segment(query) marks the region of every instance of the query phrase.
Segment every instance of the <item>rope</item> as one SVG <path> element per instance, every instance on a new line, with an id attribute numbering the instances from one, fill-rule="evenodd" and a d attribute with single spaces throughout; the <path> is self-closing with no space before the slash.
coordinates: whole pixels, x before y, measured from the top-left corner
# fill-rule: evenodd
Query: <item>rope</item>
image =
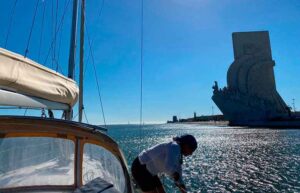
<path id="1" fill-rule="evenodd" d="M 41 116 L 42 118 L 46 118 L 45 109 L 43 107 L 41 111 Z"/>
<path id="2" fill-rule="evenodd" d="M 58 28 L 57 28 L 55 33 L 59 33 L 58 32 L 62 26 L 66 12 L 70 2 L 70 0 L 68 0 L 68 2 L 64 9 L 62 17 L 59 24 Z M 51 44 L 46 56 L 44 63 L 45 64 L 47 63 L 50 53 L 53 47 L 54 42 L 54 38 L 51 42 Z"/>
<path id="3" fill-rule="evenodd" d="M 89 122 L 87 118 L 87 116 L 84 108 L 83 111 L 87 124 L 88 123 L 89 125 Z"/>
<path id="4" fill-rule="evenodd" d="M 40 60 L 41 51 L 42 41 L 44 27 L 44 21 L 45 11 L 46 5 L 46 1 L 44 1 L 43 8 L 42 18 L 41 31 L 39 45 L 38 60 L 39 62 Z"/>
<path id="5" fill-rule="evenodd" d="M 140 147 L 141 141 L 142 130 L 143 118 L 143 46 L 144 48 L 143 41 L 143 31 L 144 9 L 143 0 L 141 0 L 141 23 L 140 30 L 141 34 L 140 39 L 140 125 L 139 123 L 140 136 L 139 151 L 141 151 L 141 145 Z"/>
<path id="6" fill-rule="evenodd" d="M 58 70 L 58 61 L 56 59 L 56 47 L 57 33 L 55 33 L 54 36 L 55 41 L 54 48 L 53 56 L 53 60 L 56 64 L 56 73 Z M 56 32 L 57 26 L 58 8 L 58 0 L 56 0 L 56 6 L 55 21 L 55 26 L 54 28 Z"/>
<path id="7" fill-rule="evenodd" d="M 60 65 L 59 64 L 61 50 L 61 46 L 63 34 L 63 27 L 62 25 L 60 32 L 59 38 L 58 49 L 57 64 L 57 65 L 59 69 L 57 70 L 60 70 L 61 74 L 64 74 L 62 69 Z M 67 5 L 67 1 L 65 0 L 64 3 L 65 1 L 65 7 Z"/>
<path id="8" fill-rule="evenodd" d="M 26 116 L 28 108 L 26 108 L 24 112 L 24 116 Z"/>
<path id="9" fill-rule="evenodd" d="M 91 43 L 88 31 L 86 25 L 85 26 L 86 30 L 88 39 L 89 47 L 92 61 L 94 73 L 95 74 L 96 82 L 98 93 L 98 95 L 101 107 L 102 115 L 105 127 L 106 127 L 106 122 L 104 110 L 102 101 L 100 88 L 99 84 L 99 80 L 97 74 L 95 65 L 94 58 L 92 50 Z"/>
<path id="10" fill-rule="evenodd" d="M 102 13 L 104 5 L 104 0 L 102 0 L 101 7 L 98 14 L 98 20 L 100 20 Z"/>
<path id="11" fill-rule="evenodd" d="M 72 121 L 76 119 L 76 118 L 79 114 L 78 112 L 74 117 L 73 115 Z"/>
<path id="12" fill-rule="evenodd" d="M 37 0 L 37 1 L 34 14 L 32 24 L 30 30 L 29 37 L 28 38 L 27 45 L 24 56 L 26 58 L 27 55 L 29 50 L 28 50 L 31 38 L 32 32 L 35 22 L 36 15 L 39 3 L 39 0 Z"/>
<path id="13" fill-rule="evenodd" d="M 99 11 L 97 19 L 95 23 L 99 23 L 100 19 L 102 15 L 102 11 L 104 6 L 104 0 L 102 0 L 101 6 Z M 84 69 L 84 78 L 86 73 L 87 67 L 87 65 L 89 62 L 91 54 L 91 52 L 90 52 L 87 59 L 85 71 Z M 91 40 L 91 46 L 93 46 L 94 40 L 95 39 Z"/>
<path id="14" fill-rule="evenodd" d="M 100 10 L 99 8 L 98 16 L 95 23 L 99 23 L 100 20 L 102 15 L 104 4 L 104 0 L 102 0 L 102 3 L 100 5 Z M 86 68 L 84 70 L 84 76 L 85 76 L 89 62 L 92 54 L 91 50 L 90 48 L 90 52 L 89 52 L 86 64 Z M 104 112 L 102 104 L 102 101 L 100 100 L 101 101 L 100 104 L 101 104 L 102 114 L 105 126 L 106 128 L 106 123 L 105 119 Z M 87 123 L 89 123 L 85 110 L 83 108 L 83 112 Z M 91 48 L 93 46 L 94 40 L 95 39 L 91 40 L 90 47 Z M 101 95 L 100 94 L 97 95 L 100 95 L 99 99 L 100 97 L 101 99 Z"/>
<path id="15" fill-rule="evenodd" d="M 54 0 L 52 0 L 51 3 L 51 38 L 54 40 L 55 40 L 54 35 L 55 31 L 54 24 L 54 18 L 53 20 L 54 16 L 53 17 L 54 13 Z M 53 49 L 51 49 L 51 68 L 52 70 L 54 65 L 53 64 L 54 61 L 53 56 Z M 55 49 L 56 43 L 56 41 L 54 41 L 54 49 Z"/>
<path id="16" fill-rule="evenodd" d="M 60 37 L 58 43 L 59 41 L 58 45 L 58 49 L 57 53 L 58 51 L 57 55 L 58 53 L 57 57 L 56 62 L 57 60 L 56 73 L 59 69 L 60 71 L 63 75 L 63 71 L 59 64 L 60 54 L 61 50 L 62 36 L 63 36 L 62 33 L 63 35 L 62 30 L 64 29 L 61 29 L 61 33 L 59 37 Z"/>
<path id="17" fill-rule="evenodd" d="M 4 44 L 4 48 L 6 48 L 8 40 L 8 38 L 10 34 L 11 27 L 14 14 L 16 5 L 17 5 L 17 1 L 19 0 L 15 0 L 14 3 L 13 7 L 11 12 L 9 25 L 8 30 L 6 36 L 5 43 Z"/>
<path id="18" fill-rule="evenodd" d="M 140 60 L 140 126 L 142 125 L 143 117 L 142 111 L 143 109 L 143 0 L 142 0 L 141 11 L 141 31 L 140 48 L 141 49 L 140 52 L 141 55 Z"/>

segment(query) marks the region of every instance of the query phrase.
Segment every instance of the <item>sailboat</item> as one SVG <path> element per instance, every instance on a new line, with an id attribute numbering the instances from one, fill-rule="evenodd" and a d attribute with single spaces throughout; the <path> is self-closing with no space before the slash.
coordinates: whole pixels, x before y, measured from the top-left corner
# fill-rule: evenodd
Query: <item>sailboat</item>
<path id="1" fill-rule="evenodd" d="M 85 123 L 72 121 L 73 108 L 79 97 L 79 109 L 82 109 L 82 78 L 79 89 L 74 79 L 75 41 L 79 0 L 73 0 L 73 14 L 69 64 L 69 77 L 64 76 L 33 61 L 28 58 L 0 47 L 0 106 L 11 107 L 41 109 L 42 117 L 22 116 L 0 116 L 0 193 L 15 192 L 71 192 L 80 193 L 89 192 L 118 193 L 133 192 L 132 185 L 125 158 L 118 144 L 106 134 L 105 128 Z M 84 16 L 84 0 L 81 0 L 81 69 L 82 76 L 83 56 L 83 48 Z M 54 119 L 51 110 L 62 110 L 64 114 L 64 119 Z M 45 110 L 49 110 L 49 118 L 45 114 Z M 82 117 L 82 111 L 78 114 Z"/>

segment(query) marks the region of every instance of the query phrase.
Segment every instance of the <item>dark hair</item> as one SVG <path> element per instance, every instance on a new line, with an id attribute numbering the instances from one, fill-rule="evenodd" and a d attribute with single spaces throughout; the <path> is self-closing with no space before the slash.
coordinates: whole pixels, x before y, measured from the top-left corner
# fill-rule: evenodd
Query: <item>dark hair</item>
<path id="1" fill-rule="evenodd" d="M 180 146 L 185 145 L 186 145 L 194 151 L 197 149 L 197 142 L 194 136 L 192 135 L 186 134 L 184 135 L 178 136 L 173 138 L 173 140 L 177 142 Z"/>

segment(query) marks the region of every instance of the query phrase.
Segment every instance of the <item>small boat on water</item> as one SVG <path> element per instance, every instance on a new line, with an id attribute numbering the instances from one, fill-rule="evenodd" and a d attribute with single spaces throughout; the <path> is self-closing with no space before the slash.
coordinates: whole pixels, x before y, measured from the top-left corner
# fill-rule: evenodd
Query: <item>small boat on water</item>
<path id="1" fill-rule="evenodd" d="M 72 107 L 81 99 L 79 89 L 72 77 L 68 78 L 21 55 L 0 48 L 0 106 L 7 108 L 41 109 L 41 117 L 23 116 L 10 116 L 6 115 L 0 116 L 0 193 L 23 192 L 66 192 L 83 193 L 87 192 L 120 193 L 129 193 L 133 192 L 131 180 L 123 154 L 117 143 L 106 134 L 106 129 L 98 126 L 72 121 Z M 55 119 L 51 110 L 63 110 L 63 119 Z M 73 11 L 73 18 L 77 19 L 78 0 L 74 0 Z M 71 52 L 75 52 L 75 43 L 71 41 Z M 75 62 L 71 60 L 71 75 Z M 76 32 L 76 21 L 71 30 Z M 50 116 L 45 117 L 47 109 Z M 75 56 L 70 54 L 70 59 Z M 81 6 L 84 7 L 84 0 Z"/>

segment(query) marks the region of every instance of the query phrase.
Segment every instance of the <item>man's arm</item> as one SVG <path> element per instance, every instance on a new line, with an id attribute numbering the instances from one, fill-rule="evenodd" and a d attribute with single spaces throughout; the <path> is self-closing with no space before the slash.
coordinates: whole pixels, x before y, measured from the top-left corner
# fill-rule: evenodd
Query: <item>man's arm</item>
<path id="1" fill-rule="evenodd" d="M 184 184 L 179 184 L 175 183 L 175 184 L 179 189 L 181 193 L 187 193 L 187 190 Z"/>
<path id="2" fill-rule="evenodd" d="M 170 177 L 172 177 L 174 181 L 176 186 L 180 189 L 181 192 L 185 192 L 186 189 L 184 185 L 182 177 L 181 159 L 181 154 L 180 149 L 178 145 L 172 144 L 168 150 L 167 155 L 166 165 L 167 173 Z"/>
<path id="3" fill-rule="evenodd" d="M 177 172 L 176 171 L 173 175 L 173 177 L 175 184 L 179 189 L 181 193 L 187 193 L 186 187 L 185 186 L 183 182 L 179 173 Z"/>

